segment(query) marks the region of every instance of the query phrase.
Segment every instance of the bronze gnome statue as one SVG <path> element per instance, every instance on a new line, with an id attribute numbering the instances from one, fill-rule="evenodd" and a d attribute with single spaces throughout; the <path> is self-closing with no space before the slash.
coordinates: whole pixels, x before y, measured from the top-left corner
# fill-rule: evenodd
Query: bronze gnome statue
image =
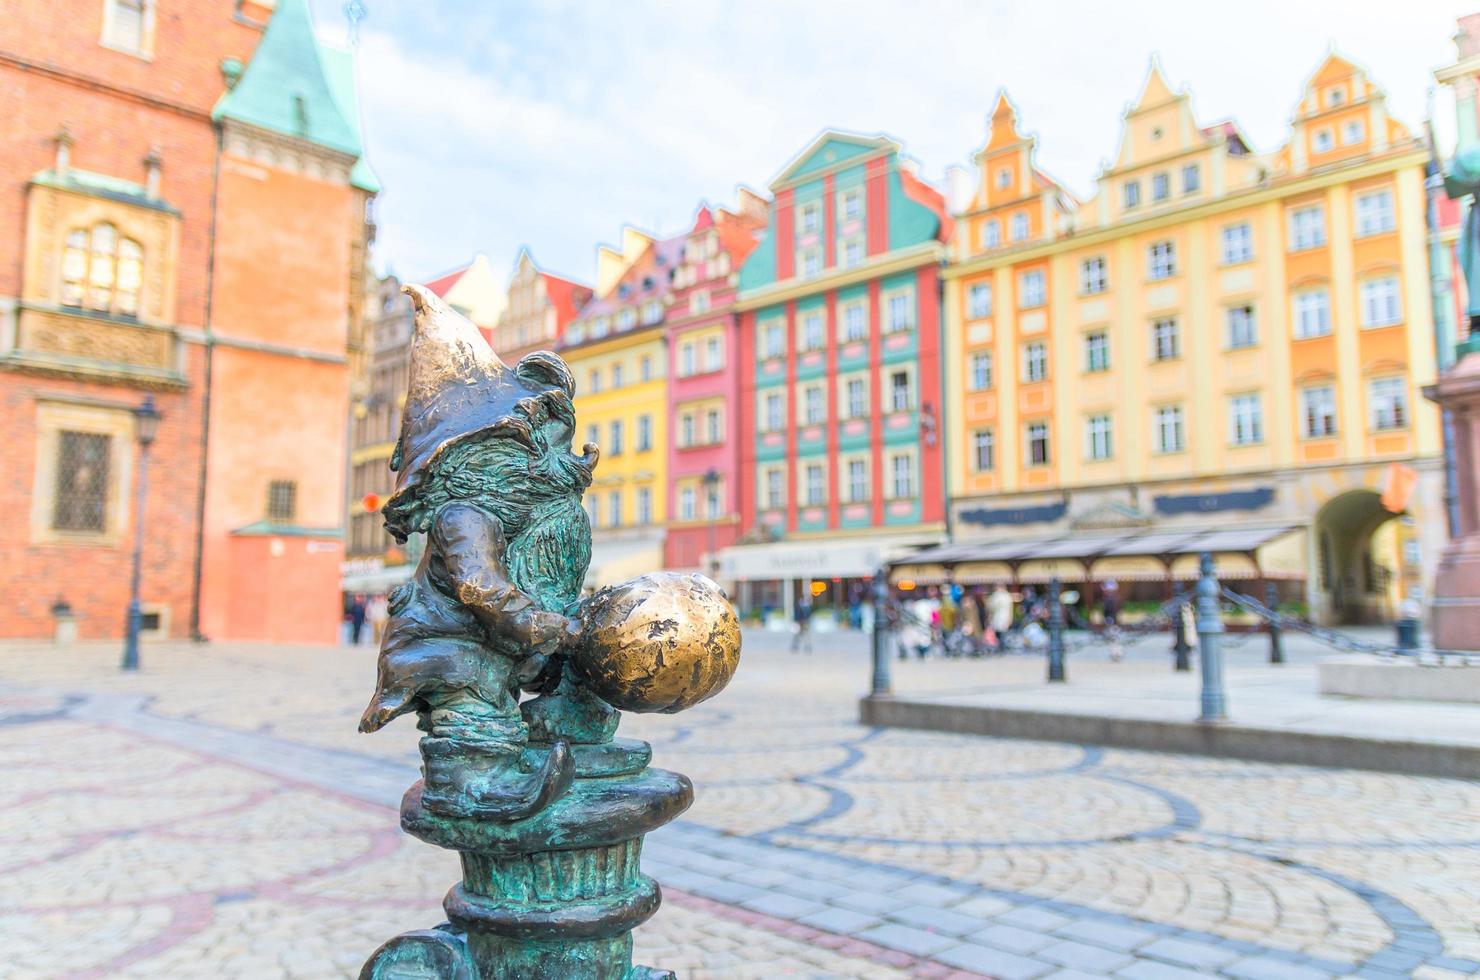
<path id="1" fill-rule="evenodd" d="M 379 660 L 377 689 L 360 722 L 361 731 L 375 731 L 401 714 L 416 713 L 424 776 L 402 800 L 401 826 L 423 840 L 462 852 L 463 876 L 444 901 L 448 923 L 395 938 L 376 951 L 361 973 L 368 980 L 393 977 L 654 979 L 672 974 L 631 964 L 631 930 L 656 911 L 660 891 L 638 867 L 642 835 L 680 814 L 692 801 L 692 785 L 681 775 L 648 767 L 647 743 L 614 738 L 620 710 L 674 712 L 721 691 L 738 666 L 741 633 L 732 608 L 718 588 L 703 576 L 656 572 L 582 598 L 591 547 L 590 525 L 581 500 L 599 456 L 594 444 L 572 452 L 574 382 L 565 361 L 549 351 L 529 354 L 512 369 L 499 360 L 473 325 L 423 287 L 410 286 L 417 326 L 400 435 L 391 461 L 398 483 L 383 512 L 387 529 L 400 541 L 422 532 L 427 544 L 412 578 L 393 593 Z"/>

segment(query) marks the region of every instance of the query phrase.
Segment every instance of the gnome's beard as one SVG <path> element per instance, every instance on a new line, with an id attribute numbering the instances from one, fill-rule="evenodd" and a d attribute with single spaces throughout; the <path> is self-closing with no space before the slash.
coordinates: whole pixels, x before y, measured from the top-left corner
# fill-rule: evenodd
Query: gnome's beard
<path id="1" fill-rule="evenodd" d="M 588 517 L 576 492 L 540 504 L 531 514 L 531 521 L 510 540 L 506 554 L 506 563 L 514 584 L 535 598 L 544 608 L 554 611 L 564 611 L 579 597 L 591 555 L 591 536 Z"/>

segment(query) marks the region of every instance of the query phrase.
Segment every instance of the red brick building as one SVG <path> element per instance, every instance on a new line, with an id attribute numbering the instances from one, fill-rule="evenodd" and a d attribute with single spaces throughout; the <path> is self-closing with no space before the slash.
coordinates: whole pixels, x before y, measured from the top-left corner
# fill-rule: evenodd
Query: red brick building
<path id="1" fill-rule="evenodd" d="M 330 642 L 337 632 L 350 327 L 360 316 L 373 178 L 363 162 L 349 57 L 316 43 L 304 1 L 58 0 L 9 6 L 0 21 L 0 189 L 0 424 L 7 433 L 7 474 L 0 482 L 0 533 L 7 561 L 0 565 L 0 637 L 40 636 L 51 631 L 53 604 L 62 599 L 75 611 L 83 639 L 120 636 L 127 599 L 138 457 L 132 410 L 150 393 L 164 415 L 151 455 L 142 584 L 145 626 L 159 636 Z"/>

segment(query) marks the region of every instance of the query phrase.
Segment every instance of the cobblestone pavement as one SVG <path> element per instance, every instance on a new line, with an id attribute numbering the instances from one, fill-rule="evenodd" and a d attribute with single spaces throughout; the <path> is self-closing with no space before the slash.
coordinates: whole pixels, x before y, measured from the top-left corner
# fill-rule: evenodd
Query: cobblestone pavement
<path id="1" fill-rule="evenodd" d="M 952 735 L 866 729 L 854 721 L 867 661 L 861 645 L 830 637 L 815 656 L 788 655 L 780 638 L 749 635 L 740 676 L 720 698 L 680 716 L 626 718 L 622 733 L 652 741 L 656 764 L 689 773 L 698 789 L 693 810 L 649 839 L 643 865 L 665 885 L 664 908 L 637 933 L 638 959 L 694 977 L 1184 977 L 1467 976 L 1480 970 L 1480 784 Z M 384 938 L 440 921 L 440 898 L 457 876 L 457 858 L 399 833 L 392 808 L 415 775 L 415 729 L 404 721 L 370 737 L 353 730 L 374 676 L 370 650 L 147 646 L 140 675 L 119 675 L 113 648 L 0 647 L 0 914 L 0 977 L 318 977 L 351 975 Z M 912 665 L 948 677 L 955 664 Z"/>

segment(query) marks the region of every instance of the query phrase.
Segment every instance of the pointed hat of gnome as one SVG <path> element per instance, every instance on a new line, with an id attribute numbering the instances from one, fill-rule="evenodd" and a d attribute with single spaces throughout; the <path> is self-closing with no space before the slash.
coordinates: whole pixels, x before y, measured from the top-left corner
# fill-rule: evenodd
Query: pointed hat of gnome
<path id="1" fill-rule="evenodd" d="M 411 298 L 415 309 L 415 331 L 410 350 L 409 383 L 398 440 L 389 464 L 398 475 L 392 501 L 416 491 L 439 454 L 456 441 L 504 426 L 519 429 L 521 400 L 561 393 L 566 400 L 574 394 L 574 381 L 564 361 L 553 353 L 541 351 L 525 356 L 512 370 L 496 355 L 475 325 L 422 285 L 408 284 L 402 288 Z"/>

